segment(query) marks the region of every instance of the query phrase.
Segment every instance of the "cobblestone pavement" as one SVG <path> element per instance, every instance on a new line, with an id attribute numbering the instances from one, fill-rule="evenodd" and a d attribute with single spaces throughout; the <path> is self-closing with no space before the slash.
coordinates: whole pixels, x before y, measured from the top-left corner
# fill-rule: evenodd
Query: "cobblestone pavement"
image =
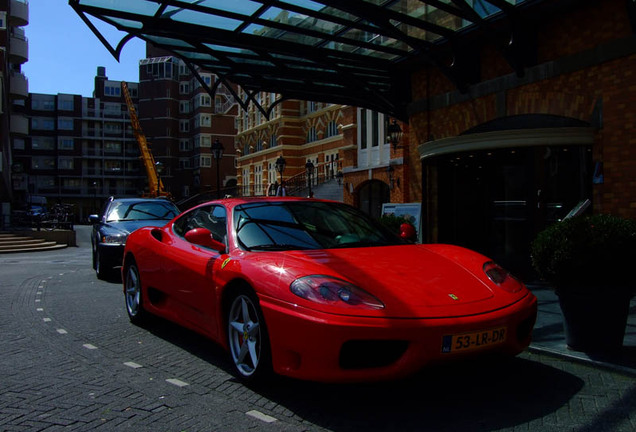
<path id="1" fill-rule="evenodd" d="M 54 251 L 0 256 L 0 431 L 220 431 L 520 431 L 636 431 L 636 375 L 625 369 L 614 370 L 533 350 L 507 361 L 483 361 L 428 369 L 412 379 L 391 383 L 355 385 L 326 385 L 278 378 L 259 386 L 245 386 L 234 379 L 226 353 L 206 339 L 158 319 L 148 328 L 133 326 L 127 320 L 120 283 L 97 281 L 90 265 L 90 245 L 80 242 L 80 247 Z"/>

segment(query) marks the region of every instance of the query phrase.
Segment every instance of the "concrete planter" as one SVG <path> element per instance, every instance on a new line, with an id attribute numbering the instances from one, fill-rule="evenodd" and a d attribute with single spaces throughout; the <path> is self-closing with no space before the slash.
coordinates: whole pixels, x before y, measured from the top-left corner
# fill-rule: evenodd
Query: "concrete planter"
<path id="1" fill-rule="evenodd" d="M 623 345 L 623 340 L 625 333 L 630 303 L 630 295 L 623 293 L 618 293 L 614 295 L 584 295 L 568 292 L 557 292 L 564 319 L 564 328 L 567 347 L 573 350 L 592 353 L 618 351 Z"/>

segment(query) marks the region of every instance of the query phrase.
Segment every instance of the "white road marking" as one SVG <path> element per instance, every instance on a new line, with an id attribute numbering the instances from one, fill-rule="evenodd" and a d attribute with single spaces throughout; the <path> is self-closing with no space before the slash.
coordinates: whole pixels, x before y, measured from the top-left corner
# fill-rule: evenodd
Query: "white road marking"
<path id="1" fill-rule="evenodd" d="M 51 318 L 43 318 L 43 321 L 46 322 L 50 322 L 52 321 Z"/>
<path id="2" fill-rule="evenodd" d="M 267 423 L 272 423 L 277 421 L 277 419 L 273 417 L 256 410 L 251 410 L 246 413 L 246 415 L 250 416 L 257 419 Z"/>
<path id="3" fill-rule="evenodd" d="M 57 332 L 60 334 L 67 334 L 68 332 L 64 329 L 57 329 Z"/>
<path id="4" fill-rule="evenodd" d="M 98 349 L 97 347 L 91 344 L 84 344 L 83 347 L 90 350 L 94 350 Z"/>
<path id="5" fill-rule="evenodd" d="M 137 368 L 142 368 L 143 366 L 134 362 L 125 362 L 124 365 L 125 365 L 132 368 L 136 369 Z"/>
<path id="6" fill-rule="evenodd" d="M 166 379 L 167 382 L 176 386 L 180 387 L 184 387 L 189 385 L 189 384 L 180 380 L 171 378 L 172 379 Z"/>

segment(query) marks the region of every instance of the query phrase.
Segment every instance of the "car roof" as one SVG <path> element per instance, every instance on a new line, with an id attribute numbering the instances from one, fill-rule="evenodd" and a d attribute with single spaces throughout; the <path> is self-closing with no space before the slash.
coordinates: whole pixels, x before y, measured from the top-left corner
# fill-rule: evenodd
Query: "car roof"
<path id="1" fill-rule="evenodd" d="M 193 207 L 193 208 L 212 204 L 222 204 L 230 208 L 232 208 L 242 204 L 250 203 L 267 202 L 309 202 L 342 203 L 338 201 L 328 200 L 313 198 L 308 198 L 292 196 L 285 197 L 275 196 L 265 197 L 267 196 L 258 196 L 256 197 L 234 197 L 208 201 Z"/>
<path id="2" fill-rule="evenodd" d="M 115 202 L 164 202 L 169 203 L 174 205 L 175 204 L 171 201 L 165 198 L 136 198 L 132 197 L 120 198 L 111 197 L 110 201 Z"/>

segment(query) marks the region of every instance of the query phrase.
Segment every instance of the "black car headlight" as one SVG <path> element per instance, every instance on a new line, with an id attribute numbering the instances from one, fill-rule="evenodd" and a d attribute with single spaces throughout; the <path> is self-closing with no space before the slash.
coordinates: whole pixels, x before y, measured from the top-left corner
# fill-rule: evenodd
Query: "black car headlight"
<path id="1" fill-rule="evenodd" d="M 489 261 L 483 264 L 483 270 L 491 281 L 504 290 L 511 293 L 515 293 L 521 291 L 524 287 L 524 285 L 507 271 L 492 261 Z"/>

